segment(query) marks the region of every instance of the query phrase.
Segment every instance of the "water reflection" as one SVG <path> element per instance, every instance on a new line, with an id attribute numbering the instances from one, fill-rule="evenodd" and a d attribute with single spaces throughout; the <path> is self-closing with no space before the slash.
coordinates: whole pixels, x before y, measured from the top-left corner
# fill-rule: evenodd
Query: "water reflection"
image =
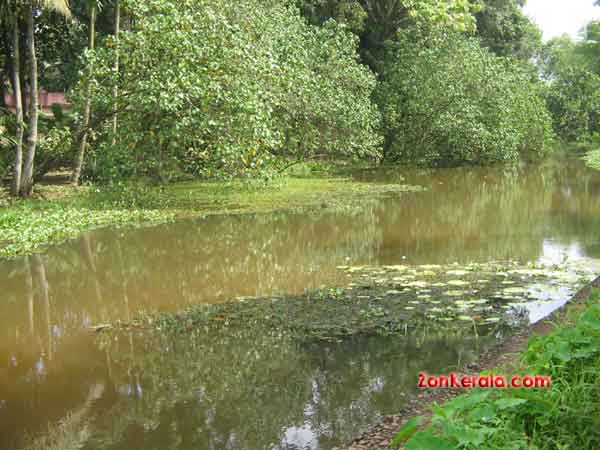
<path id="1" fill-rule="evenodd" d="M 23 444 L 24 432 L 38 432 L 62 420 L 67 429 L 54 434 L 85 442 L 85 448 L 180 448 L 249 449 L 278 448 L 327 448 L 383 414 L 398 409 L 414 382 L 414 372 L 428 365 L 433 370 L 454 364 L 458 358 L 474 356 L 476 349 L 468 338 L 409 343 L 402 340 L 355 342 L 336 347 L 300 349 L 271 337 L 223 338 L 220 344 L 197 337 L 189 341 L 157 342 L 126 336 L 100 347 L 88 326 L 129 319 L 140 311 L 179 310 L 192 303 L 221 301 L 230 297 L 290 294 L 341 281 L 336 266 L 352 264 L 437 263 L 519 259 L 523 262 L 544 259 L 560 262 L 563 258 L 600 257 L 600 176 L 583 168 L 579 163 L 563 161 L 513 169 L 471 169 L 402 171 L 407 183 L 429 186 L 429 192 L 368 201 L 360 208 L 342 211 L 324 209 L 311 214 L 284 214 L 209 218 L 138 230 L 100 230 L 70 243 L 50 249 L 47 253 L 0 264 L 0 449 L 14 449 Z M 398 179 L 398 173 L 360 173 L 357 178 Z M 529 313 L 540 318 L 548 309 L 534 309 Z"/>
<path id="2" fill-rule="evenodd" d="M 408 339 L 365 338 L 338 345 L 306 347 L 276 335 L 265 335 L 264 330 L 229 330 L 225 333 L 191 335 L 184 340 L 156 337 L 136 340 L 133 353 L 130 347 L 119 342 L 106 342 L 113 368 L 106 399 L 98 403 L 90 419 L 91 436 L 85 448 L 106 448 L 117 449 L 146 448 L 160 444 L 160 448 L 255 449 L 280 448 L 325 449 L 353 436 L 356 431 L 403 404 L 406 393 L 413 390 L 417 372 L 423 369 L 434 371 L 456 366 L 460 361 L 473 359 L 482 343 L 469 334 L 442 337 L 436 334 Z"/>

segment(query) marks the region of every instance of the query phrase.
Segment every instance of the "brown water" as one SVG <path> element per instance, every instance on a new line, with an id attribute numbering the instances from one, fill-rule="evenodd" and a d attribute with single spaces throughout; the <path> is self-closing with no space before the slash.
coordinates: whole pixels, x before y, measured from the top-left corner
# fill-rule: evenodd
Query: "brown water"
<path id="1" fill-rule="evenodd" d="M 414 263 L 421 264 L 517 259 L 524 261 L 600 258 L 600 176 L 575 161 L 558 161 L 515 169 L 499 168 L 401 171 L 406 183 L 427 186 L 429 191 L 392 198 L 375 198 L 343 211 L 324 209 L 308 214 L 275 214 L 215 217 L 135 230 L 101 230 L 49 250 L 42 255 L 0 263 L 0 449 L 40 448 L 124 449 L 325 449 L 350 438 L 383 414 L 396 412 L 413 389 L 418 370 L 442 371 L 475 357 L 483 343 L 468 335 L 438 336 L 433 328 L 426 335 L 407 338 L 368 338 L 323 346 L 304 346 L 250 329 L 217 336 L 195 334 L 182 338 L 122 336 L 115 340 L 98 340 L 89 326 L 129 319 L 141 311 L 178 311 L 190 304 L 219 302 L 236 297 L 292 294 L 341 281 L 337 265 Z M 356 178 L 398 182 L 399 172 L 361 172 Z"/>

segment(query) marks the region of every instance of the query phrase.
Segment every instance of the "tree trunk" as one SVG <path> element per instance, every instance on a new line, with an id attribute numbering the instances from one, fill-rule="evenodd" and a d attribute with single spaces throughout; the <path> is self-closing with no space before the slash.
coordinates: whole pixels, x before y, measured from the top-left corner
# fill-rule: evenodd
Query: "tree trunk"
<path id="1" fill-rule="evenodd" d="M 21 186 L 22 164 L 23 151 L 22 153 L 24 131 L 23 116 L 23 108 L 21 87 L 20 64 L 20 46 L 18 20 L 16 10 L 15 12 L 13 34 L 13 54 L 12 73 L 14 93 L 16 120 L 15 153 L 15 159 L 11 192 L 13 196 L 19 196 Z"/>
<path id="2" fill-rule="evenodd" d="M 91 112 L 91 83 L 88 81 L 87 91 L 82 128 L 79 134 L 80 138 L 79 143 L 79 148 L 72 175 L 72 182 L 77 185 L 79 182 L 83 165 L 89 132 L 89 128 Z M 89 49 L 94 50 L 96 13 L 96 6 L 92 4 L 90 14 L 89 43 Z M 90 63 L 89 71 L 91 76 L 93 69 Z"/>
<path id="3" fill-rule="evenodd" d="M 0 72 L 0 116 L 4 114 L 6 109 L 6 104 L 5 99 L 7 91 L 5 81 L 5 76 L 4 72 Z"/>
<path id="4" fill-rule="evenodd" d="M 117 51 L 115 56 L 114 69 L 116 75 L 118 76 L 119 70 L 119 48 L 120 18 L 120 0 L 115 0 L 114 23 L 114 31 L 115 43 Z M 112 146 L 116 145 L 116 138 L 118 123 L 117 111 L 118 107 L 117 103 L 118 95 L 118 86 L 116 83 L 113 89 L 114 104 L 113 105 L 113 116 L 112 133 L 113 131 Z"/>
<path id="5" fill-rule="evenodd" d="M 27 153 L 21 183 L 20 196 L 30 196 L 33 190 L 34 161 L 38 137 L 38 85 L 37 58 L 35 52 L 34 21 L 34 10 L 33 5 L 29 3 L 27 9 L 27 34 L 30 65 L 30 83 L 29 106 L 29 122 L 27 144 Z"/>

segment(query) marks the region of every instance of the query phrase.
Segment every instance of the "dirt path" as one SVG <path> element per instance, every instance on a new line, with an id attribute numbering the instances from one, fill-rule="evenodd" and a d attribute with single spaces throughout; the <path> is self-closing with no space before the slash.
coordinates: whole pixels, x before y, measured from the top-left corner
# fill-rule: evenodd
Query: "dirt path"
<path id="1" fill-rule="evenodd" d="M 547 335 L 554 329 L 552 322 L 562 319 L 567 311 L 580 310 L 595 288 L 600 288 L 600 276 L 587 286 L 580 290 L 566 306 L 558 310 L 546 319 L 535 324 L 510 337 L 481 357 L 478 362 L 470 364 L 462 368 L 461 373 L 475 375 L 483 371 L 507 367 L 516 361 L 520 353 L 526 349 L 530 338 L 534 335 Z M 379 423 L 374 425 L 360 437 L 348 445 L 334 448 L 331 450 L 379 450 L 387 448 L 397 433 L 405 423 L 413 417 L 421 415 L 427 417 L 433 404 L 443 404 L 466 391 L 458 389 L 446 389 L 442 390 L 428 390 L 418 392 L 398 414 L 386 417 Z"/>

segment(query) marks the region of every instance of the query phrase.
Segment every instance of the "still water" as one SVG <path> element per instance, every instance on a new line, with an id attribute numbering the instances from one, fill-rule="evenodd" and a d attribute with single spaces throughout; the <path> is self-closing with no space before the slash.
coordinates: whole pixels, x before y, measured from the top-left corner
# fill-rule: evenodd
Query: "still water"
<path id="1" fill-rule="evenodd" d="M 285 213 L 213 217 L 136 230 L 100 230 L 63 245 L 50 248 L 42 255 L 0 263 L 0 450 L 35 449 L 143 450 L 189 449 L 242 450 L 285 449 L 325 450 L 352 437 L 382 416 L 398 411 L 415 388 L 418 371 L 443 372 L 476 357 L 486 343 L 467 334 L 443 335 L 432 328 L 419 336 L 353 339 L 339 344 L 304 345 L 250 328 L 211 335 L 193 333 L 182 338 L 133 334 L 107 338 L 90 331 L 90 326 L 130 319 L 141 312 L 178 311 L 191 304 L 220 302 L 237 297 L 294 294 L 343 281 L 336 266 L 349 265 L 464 263 L 511 259 L 523 262 L 545 260 L 556 262 L 581 258 L 600 259 L 600 174 L 586 169 L 578 161 L 556 161 L 518 168 L 483 168 L 360 172 L 356 179 L 424 185 L 429 191 L 388 198 L 374 198 L 343 210 L 324 208 L 312 213 Z"/>

